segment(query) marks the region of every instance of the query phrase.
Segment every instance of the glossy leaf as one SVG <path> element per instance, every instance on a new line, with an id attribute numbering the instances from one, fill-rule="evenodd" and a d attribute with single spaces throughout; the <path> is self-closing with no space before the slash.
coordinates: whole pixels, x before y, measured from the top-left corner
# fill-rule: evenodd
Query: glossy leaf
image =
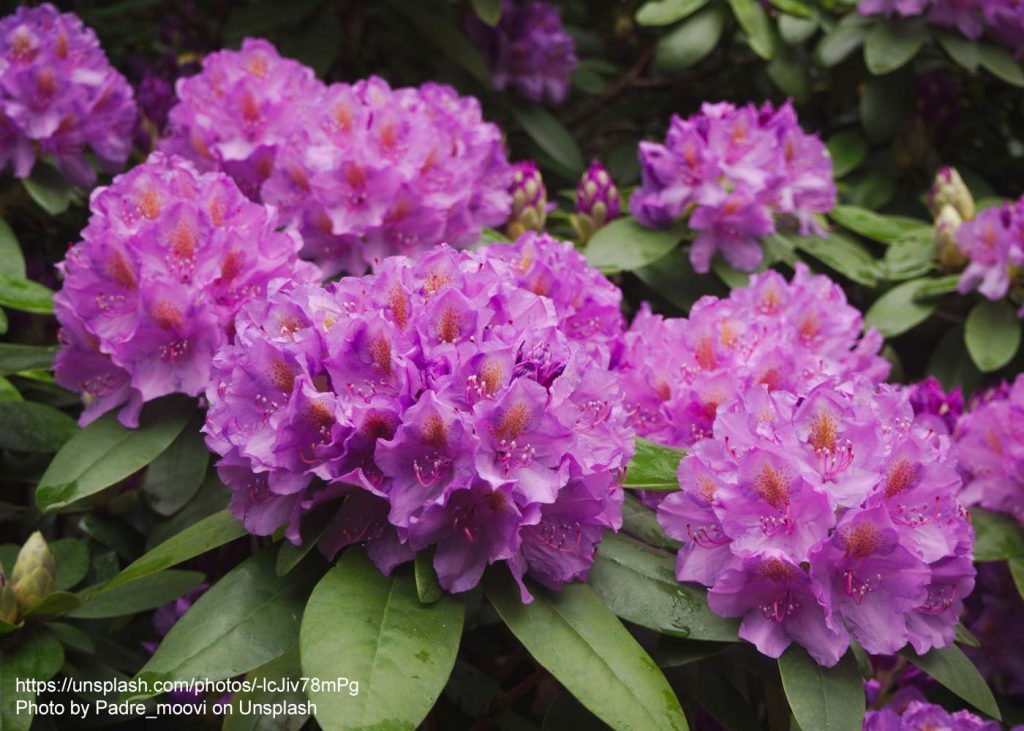
<path id="1" fill-rule="evenodd" d="M 991 301 L 983 298 L 970 312 L 965 323 L 965 344 L 972 359 L 982 372 L 995 371 L 1009 363 L 1020 347 L 1021 337 L 1021 322 L 1016 315 L 1016 309 L 1005 301 Z"/>
<path id="2" fill-rule="evenodd" d="M 996 719 L 1001 719 L 1000 710 L 991 692 L 980 673 L 959 647 L 954 644 L 943 648 L 934 648 L 921 657 L 907 647 L 901 654 L 952 692 L 984 713 Z"/>
<path id="3" fill-rule="evenodd" d="M 672 24 L 689 16 L 706 5 L 711 0 L 650 0 L 639 7 L 635 16 L 636 24 L 643 26 L 662 26 Z"/>
<path id="4" fill-rule="evenodd" d="M 461 598 L 446 596 L 427 606 L 419 601 L 413 577 L 401 571 L 385 578 L 360 548 L 349 548 L 336 565 L 319 581 L 307 604 L 301 630 L 301 659 L 303 676 L 323 678 L 349 678 L 360 682 L 359 694 L 344 692 L 309 692 L 309 697 L 317 705 L 317 722 L 327 731 L 379 728 L 415 728 L 435 704 L 451 672 L 462 633 L 464 608 Z"/>
<path id="5" fill-rule="evenodd" d="M 27 731 L 32 723 L 33 715 L 22 710 L 19 714 L 17 706 L 19 700 L 29 701 L 35 699 L 35 694 L 17 688 L 17 681 L 31 679 L 42 681 L 52 678 L 60 669 L 64 661 L 64 652 L 60 641 L 50 633 L 42 631 L 36 633 L 4 648 L 0 656 L 0 728 L 4 731 Z"/>
<path id="6" fill-rule="evenodd" d="M 904 20 L 884 19 L 875 23 L 866 36 L 864 49 L 866 64 L 870 72 L 876 75 L 883 75 L 899 69 L 911 60 L 920 50 L 928 35 L 925 24 L 918 20 Z"/>
<path id="7" fill-rule="evenodd" d="M 853 12 L 844 16 L 822 39 L 817 48 L 817 54 L 820 61 L 825 67 L 831 67 L 839 64 L 864 43 L 867 32 L 865 19 Z"/>
<path id="8" fill-rule="evenodd" d="M 305 602 L 319 574 L 315 564 L 309 563 L 280 578 L 274 571 L 274 551 L 263 550 L 241 563 L 205 592 L 168 632 L 154 655 L 138 673 L 139 679 L 150 683 L 156 680 L 222 679 L 245 673 L 266 663 L 298 646 L 299 628 Z"/>
<path id="9" fill-rule="evenodd" d="M 778 19 L 779 34 L 784 43 L 791 46 L 795 46 L 805 43 L 819 29 L 820 23 L 817 17 L 799 17 L 794 14 L 781 14 Z"/>
<path id="10" fill-rule="evenodd" d="M 784 689 L 794 716 L 802 729 L 814 729 L 818 731 L 860 731 L 865 711 L 865 699 L 862 679 L 853 653 L 849 652 L 832 669 L 821 666 L 801 647 L 793 643 L 779 659 L 778 663 Z"/>
<path id="11" fill-rule="evenodd" d="M 874 327 L 885 337 L 893 337 L 903 333 L 924 321 L 933 313 L 937 306 L 935 302 L 917 300 L 918 291 L 927 280 L 915 279 L 896 286 L 881 296 L 865 313 L 865 323 Z"/>
<path id="12" fill-rule="evenodd" d="M 47 213 L 53 217 L 66 211 L 75 196 L 74 189 L 57 169 L 46 163 L 37 162 L 28 178 L 23 179 L 22 183 L 31 198 Z"/>
<path id="13" fill-rule="evenodd" d="M 628 493 L 624 496 L 623 507 L 623 523 L 622 532 L 635 538 L 651 546 L 674 552 L 681 546 L 679 542 L 669 538 L 659 524 L 654 511 L 642 503 L 634 496 Z"/>
<path id="14" fill-rule="evenodd" d="M 47 370 L 52 369 L 54 360 L 57 350 L 57 346 L 38 346 L 4 343 L 0 343 L 0 377 L 30 370 Z"/>
<path id="15" fill-rule="evenodd" d="M 747 36 L 752 50 L 763 59 L 771 61 L 775 56 L 778 42 L 774 27 L 770 21 L 767 13 L 757 0 L 728 0 L 735 18 Z"/>
<path id="16" fill-rule="evenodd" d="M 558 118 L 542 107 L 517 105 L 513 109 L 513 114 L 526 133 L 542 150 L 556 162 L 574 174 L 581 174 L 585 165 L 583 155 L 575 139 Z"/>
<path id="17" fill-rule="evenodd" d="M 0 216 L 0 272 L 14 278 L 26 279 L 26 270 L 24 258 L 17 238 L 14 232 L 5 220 Z"/>
<path id="18" fill-rule="evenodd" d="M 43 598 L 36 604 L 26 611 L 23 616 L 24 619 L 46 619 L 63 615 L 80 606 L 82 602 L 78 596 L 72 593 L 63 591 L 54 591 Z"/>
<path id="19" fill-rule="evenodd" d="M 549 671 L 569 692 L 595 715 L 614 729 L 683 730 L 689 728 L 679 702 L 660 669 L 587 584 L 569 584 L 557 593 L 533 587 L 534 601 L 523 605 L 518 587 L 509 574 L 502 568 L 485 574 L 485 592 L 504 622 L 535 659 Z"/>
<path id="20" fill-rule="evenodd" d="M 210 455 L 200 431 L 202 420 L 195 416 L 165 451 L 154 459 L 146 470 L 141 486 L 148 499 L 149 506 L 162 515 L 173 515 L 194 497 L 206 475 Z"/>
<path id="21" fill-rule="evenodd" d="M 957 32 L 939 29 L 933 33 L 939 44 L 956 63 L 971 73 L 976 73 L 980 63 L 980 53 L 977 41 L 965 37 Z"/>
<path id="22" fill-rule="evenodd" d="M 501 0 L 472 0 L 472 4 L 474 11 L 478 18 L 491 27 L 497 26 L 500 21 L 502 13 L 502 9 Z"/>
<path id="23" fill-rule="evenodd" d="M 1024 558 L 1024 528 L 1010 516 L 976 507 L 971 509 L 971 522 L 975 532 L 974 556 L 975 560 L 981 562 L 1020 558 Z"/>
<path id="24" fill-rule="evenodd" d="M 677 473 L 679 462 L 687 453 L 683 450 L 663 446 L 642 438 L 636 438 L 636 451 L 627 468 L 625 488 L 662 491 L 674 491 L 679 489 Z"/>
<path id="25" fill-rule="evenodd" d="M 717 44 L 722 34 L 728 14 L 724 7 L 715 4 L 696 13 L 666 34 L 658 42 L 651 70 L 660 75 L 670 76 L 678 73 L 692 66 L 710 54 Z"/>
<path id="26" fill-rule="evenodd" d="M 588 262 L 593 266 L 607 273 L 634 270 L 656 262 L 677 246 L 683 235 L 683 229 L 678 226 L 662 229 L 649 229 L 642 227 L 631 215 L 618 219 L 600 229 L 589 242 L 585 251 Z"/>
<path id="27" fill-rule="evenodd" d="M 44 314 L 53 314 L 53 291 L 39 283 L 7 274 L 0 271 L 0 306 L 31 313 Z"/>
<path id="28" fill-rule="evenodd" d="M 146 576 L 111 590 L 100 593 L 90 598 L 81 606 L 70 613 L 72 618 L 91 619 L 125 616 L 153 609 L 170 602 L 187 593 L 203 581 L 204 574 L 194 571 L 168 570 Z"/>
<path id="29" fill-rule="evenodd" d="M 22 452 L 52 454 L 58 451 L 78 430 L 74 420 L 66 414 L 46 404 L 29 401 L 1 401 L 0 406 L 0 449 Z"/>
<path id="30" fill-rule="evenodd" d="M 1024 558 L 1017 558 L 1008 560 L 1008 566 L 1013 580 L 1019 594 L 1024 600 Z M 973 646 L 979 646 L 977 644 Z"/>
<path id="31" fill-rule="evenodd" d="M 71 589 L 83 579 L 88 571 L 90 563 L 89 549 L 84 541 L 69 538 L 62 538 L 50 542 L 49 546 L 55 561 L 54 589 L 59 590 Z"/>
<path id="32" fill-rule="evenodd" d="M 997 77 L 1010 84 L 1019 87 L 1024 87 L 1024 73 L 1019 62 L 1005 49 L 985 43 L 981 43 L 978 48 L 980 65 Z"/>
<path id="33" fill-rule="evenodd" d="M 305 725 L 308 715 L 291 715 L 286 712 L 275 713 L 275 704 L 292 704 L 297 707 L 308 700 L 306 694 L 299 690 L 281 690 L 276 692 L 266 689 L 269 685 L 258 682 L 263 677 L 280 689 L 285 681 L 300 682 L 302 674 L 298 650 L 294 649 L 246 674 L 246 679 L 255 682 L 251 691 L 247 692 L 243 690 L 232 694 L 231 701 L 234 712 L 225 715 L 222 731 L 297 731 Z M 251 712 L 241 713 L 242 701 L 256 705 L 246 706 Z"/>
<path id="34" fill-rule="evenodd" d="M 170 445 L 182 430 L 195 411 L 194 400 L 179 397 L 166 397 L 143 408 L 138 429 L 129 429 L 121 425 L 114 413 L 108 413 L 77 433 L 56 455 L 41 479 L 36 492 L 36 502 L 43 512 L 52 512 L 106 488 L 131 475 L 150 463 Z"/>
<path id="35" fill-rule="evenodd" d="M 828 214 L 831 219 L 842 226 L 861 235 L 884 244 L 890 243 L 909 234 L 926 231 L 930 237 L 932 227 L 930 223 L 910 218 L 884 215 L 856 206 L 838 205 Z"/>
<path id="36" fill-rule="evenodd" d="M 860 242 L 841 234 L 834 233 L 825 238 L 813 235 L 809 236 L 793 237 L 791 240 L 796 247 L 824 263 L 837 272 L 858 283 L 870 287 L 877 286 L 880 273 L 877 261 Z"/>
<path id="37" fill-rule="evenodd" d="M 588 581 L 594 591 L 615 614 L 628 621 L 674 637 L 721 642 L 737 642 L 738 624 L 735 620 L 719 617 L 708 608 L 705 590 L 692 584 L 680 583 L 675 576 L 675 557 L 609 531 L 600 545 Z"/>
<path id="38" fill-rule="evenodd" d="M 443 595 L 433 564 L 433 550 L 422 550 L 416 554 L 414 565 L 414 575 L 418 599 L 425 604 L 431 604 L 439 600 Z"/>
<path id="39" fill-rule="evenodd" d="M 845 130 L 834 135 L 827 140 L 827 147 L 833 162 L 833 174 L 836 179 L 841 178 L 859 166 L 864 160 L 868 151 L 868 146 L 862 135 L 852 130 Z"/>

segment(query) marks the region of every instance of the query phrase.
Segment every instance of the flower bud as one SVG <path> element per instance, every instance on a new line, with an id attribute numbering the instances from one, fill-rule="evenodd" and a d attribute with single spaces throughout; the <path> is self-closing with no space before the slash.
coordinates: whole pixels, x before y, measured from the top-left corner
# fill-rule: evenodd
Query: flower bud
<path id="1" fill-rule="evenodd" d="M 17 620 L 18 611 L 17 598 L 13 587 L 4 574 L 2 567 L 0 567 L 0 619 L 7 623 L 14 624 Z"/>
<path id="2" fill-rule="evenodd" d="M 929 194 L 929 207 L 933 216 L 937 218 L 946 206 L 952 206 L 964 221 L 972 220 L 975 215 L 975 204 L 972 195 L 955 168 L 946 166 L 939 169 Z"/>
<path id="3" fill-rule="evenodd" d="M 539 231 L 543 229 L 547 214 L 547 196 L 540 171 L 532 160 L 515 163 L 511 191 L 513 199 L 512 209 L 507 228 L 507 232 L 510 238 L 514 239 L 529 230 Z"/>
<path id="4" fill-rule="evenodd" d="M 586 243 L 596 230 L 620 214 L 620 193 L 607 170 L 598 160 L 594 160 L 579 182 L 576 191 L 576 200 L 577 214 L 572 217 L 572 221 L 582 242 Z"/>
<path id="5" fill-rule="evenodd" d="M 53 591 L 55 571 L 55 561 L 47 543 L 40 532 L 36 531 L 29 538 L 22 547 L 17 557 L 11 577 L 11 582 L 16 595 L 19 609 L 24 613 Z"/>
<path id="6" fill-rule="evenodd" d="M 939 212 L 936 218 L 933 237 L 937 260 L 947 270 L 958 271 L 963 269 L 967 263 L 967 258 L 957 244 L 957 232 L 964 221 L 955 206 L 946 204 Z"/>

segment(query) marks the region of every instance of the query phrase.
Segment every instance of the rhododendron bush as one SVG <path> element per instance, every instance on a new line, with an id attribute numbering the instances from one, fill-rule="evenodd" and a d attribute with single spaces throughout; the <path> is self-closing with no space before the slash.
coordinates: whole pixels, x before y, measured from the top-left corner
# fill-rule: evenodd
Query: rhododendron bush
<path id="1" fill-rule="evenodd" d="M 0 25 L 0 729 L 139 727 L 251 729 L 578 729 L 739 731 L 996 731 L 1024 726 L 1024 6 L 1015 0 L 523 0 L 123 2 L 70 1 L 3 6 Z"/>

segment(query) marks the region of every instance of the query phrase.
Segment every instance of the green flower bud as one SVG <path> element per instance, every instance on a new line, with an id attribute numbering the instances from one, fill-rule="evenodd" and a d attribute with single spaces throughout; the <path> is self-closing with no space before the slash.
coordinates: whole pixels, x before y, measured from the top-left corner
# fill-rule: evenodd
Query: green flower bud
<path id="1" fill-rule="evenodd" d="M 929 207 L 933 216 L 937 218 L 946 206 L 952 206 L 964 221 L 972 220 L 975 215 L 975 205 L 973 197 L 957 171 L 951 167 L 941 167 L 937 173 L 935 180 L 929 193 Z"/>
<path id="2" fill-rule="evenodd" d="M 937 215 L 933 237 L 937 260 L 946 270 L 957 271 L 963 269 L 967 263 L 967 258 L 957 244 L 957 232 L 964 221 L 959 212 L 953 205 L 945 205 Z"/>
<path id="3" fill-rule="evenodd" d="M 55 561 L 47 543 L 40 532 L 36 531 L 29 538 L 22 547 L 17 557 L 11 577 L 11 583 L 17 598 L 18 608 L 24 613 L 53 591 L 55 571 Z"/>

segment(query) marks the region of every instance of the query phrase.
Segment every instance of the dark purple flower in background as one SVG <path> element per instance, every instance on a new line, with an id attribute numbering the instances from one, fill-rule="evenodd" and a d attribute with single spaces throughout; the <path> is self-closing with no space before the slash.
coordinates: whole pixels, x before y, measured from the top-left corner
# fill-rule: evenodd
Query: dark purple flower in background
<path id="1" fill-rule="evenodd" d="M 574 39 L 563 26 L 559 10 L 551 3 L 534 1 L 519 3 L 508 0 L 502 0 L 502 15 L 497 27 L 491 28 L 474 15 L 468 20 L 468 32 L 492 67 L 493 86 L 500 90 L 512 87 L 524 98 L 534 102 L 548 101 L 555 104 L 563 102 L 569 91 L 571 76 L 577 65 Z"/>
<path id="2" fill-rule="evenodd" d="M 876 711 L 868 711 L 864 720 L 863 731 L 1002 731 L 998 721 L 987 721 L 965 710 L 951 713 L 942 707 L 922 700 L 909 702 L 901 712 L 891 707 L 886 707 Z"/>
<path id="3" fill-rule="evenodd" d="M 95 182 L 96 173 L 85 157 L 86 148 L 91 148 L 103 168 L 110 172 L 121 169 L 131 150 L 132 132 L 137 113 L 131 87 L 123 76 L 111 66 L 94 32 L 72 13 L 62 14 L 50 3 L 35 8 L 21 7 L 13 14 L 0 19 L 0 171 L 10 163 L 17 178 L 29 175 L 38 154 L 50 155 L 71 182 L 85 186 Z"/>
<path id="4" fill-rule="evenodd" d="M 916 417 L 919 421 L 926 424 L 938 433 L 952 434 L 958 421 L 964 410 L 964 400 L 960 386 L 955 386 L 948 393 L 934 376 L 929 376 L 926 380 L 907 386 L 907 392 Z"/>

